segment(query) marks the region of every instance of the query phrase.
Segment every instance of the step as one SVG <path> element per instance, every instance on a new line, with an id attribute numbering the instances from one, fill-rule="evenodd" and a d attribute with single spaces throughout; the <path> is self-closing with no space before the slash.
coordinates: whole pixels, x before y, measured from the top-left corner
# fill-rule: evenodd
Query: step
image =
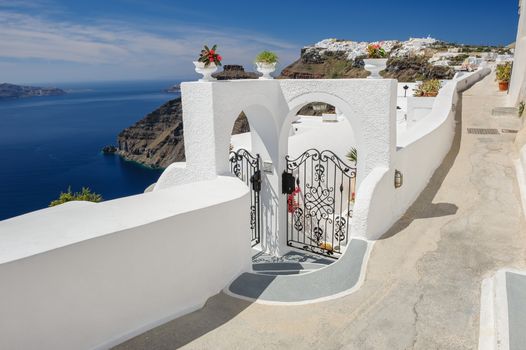
<path id="1" fill-rule="evenodd" d="M 494 117 L 518 117 L 518 108 L 516 107 L 496 107 L 492 109 L 491 114 Z"/>
<path id="2" fill-rule="evenodd" d="M 479 350 L 515 350 L 524 349 L 524 344 L 526 344 L 526 334 L 524 331 L 524 324 L 526 324 L 526 272 L 508 269 L 503 269 L 498 271 L 494 276 L 484 279 L 482 283 L 481 290 L 480 328 L 479 337 Z"/>
<path id="3" fill-rule="evenodd" d="M 298 274 L 310 272 L 327 266 L 326 264 L 312 263 L 285 262 L 284 262 L 279 262 L 275 263 L 258 263 L 252 265 L 254 273 L 268 275 L 285 275 Z"/>

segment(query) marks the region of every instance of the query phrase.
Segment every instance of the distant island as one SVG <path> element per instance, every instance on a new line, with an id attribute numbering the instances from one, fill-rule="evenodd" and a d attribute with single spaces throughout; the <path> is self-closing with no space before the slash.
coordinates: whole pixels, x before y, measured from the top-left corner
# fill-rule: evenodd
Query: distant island
<path id="1" fill-rule="evenodd" d="M 179 93 L 180 91 L 180 86 L 176 84 L 177 85 L 174 85 L 168 88 L 163 90 L 163 92 L 170 93 Z"/>
<path id="2" fill-rule="evenodd" d="M 67 93 L 63 90 L 58 88 L 50 87 L 38 87 L 24 86 L 5 83 L 1 83 L 0 86 L 0 100 L 14 99 L 31 97 L 40 96 L 57 96 L 64 95 Z"/>

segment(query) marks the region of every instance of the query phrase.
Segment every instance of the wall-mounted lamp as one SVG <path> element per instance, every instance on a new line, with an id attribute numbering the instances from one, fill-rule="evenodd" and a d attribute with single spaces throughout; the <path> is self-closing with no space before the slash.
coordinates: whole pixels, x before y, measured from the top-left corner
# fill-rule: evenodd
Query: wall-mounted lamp
<path id="1" fill-rule="evenodd" d="M 403 87 L 404 91 L 404 96 L 405 98 L 407 94 L 407 90 L 409 89 L 409 86 L 408 85 L 404 85 Z"/>
<path id="2" fill-rule="evenodd" d="M 403 184 L 403 175 L 399 170 L 395 170 L 394 183 L 395 188 L 400 188 Z"/>

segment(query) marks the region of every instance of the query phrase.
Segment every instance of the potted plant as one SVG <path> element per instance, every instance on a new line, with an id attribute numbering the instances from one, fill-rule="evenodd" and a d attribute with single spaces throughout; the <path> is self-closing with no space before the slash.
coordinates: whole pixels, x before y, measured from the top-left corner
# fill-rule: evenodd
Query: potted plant
<path id="1" fill-rule="evenodd" d="M 383 78 L 378 73 L 386 68 L 387 60 L 387 54 L 384 48 L 382 48 L 380 44 L 369 44 L 367 47 L 367 59 L 363 59 L 365 64 L 364 68 L 371 73 L 367 78 L 370 79 L 379 79 Z"/>
<path id="2" fill-rule="evenodd" d="M 221 62 L 222 58 L 217 52 L 217 45 L 215 45 L 210 49 L 205 45 L 199 56 L 198 60 L 193 62 L 195 66 L 195 71 L 204 76 L 198 81 L 205 82 L 216 80 L 211 75 L 217 70 L 217 66 L 221 66 Z"/>
<path id="3" fill-rule="evenodd" d="M 510 62 L 506 62 L 506 63 L 498 65 L 497 64 L 496 71 L 496 80 L 498 81 L 499 87 L 499 91 L 507 91 L 509 86 L 509 82 L 511 77 L 511 74 L 512 66 Z"/>
<path id="4" fill-rule="evenodd" d="M 270 73 L 274 72 L 276 68 L 276 64 L 278 63 L 278 56 L 274 52 L 268 51 L 262 51 L 256 56 L 255 63 L 258 71 L 264 75 L 258 79 L 266 80 L 273 79 Z"/>
<path id="5" fill-rule="evenodd" d="M 441 87 L 441 83 L 440 80 L 436 79 L 429 79 L 431 80 L 426 80 L 418 84 L 414 92 L 414 96 L 419 97 L 436 97 Z"/>

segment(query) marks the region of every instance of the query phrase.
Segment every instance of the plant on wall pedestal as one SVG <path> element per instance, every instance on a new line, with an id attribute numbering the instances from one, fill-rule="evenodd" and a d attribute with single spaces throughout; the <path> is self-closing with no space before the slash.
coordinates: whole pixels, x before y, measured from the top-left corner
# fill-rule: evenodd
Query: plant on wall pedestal
<path id="1" fill-rule="evenodd" d="M 496 79 L 498 82 L 500 91 L 507 91 L 508 89 L 510 78 L 511 80 L 512 65 L 510 62 L 506 62 L 506 63 L 498 65 L 497 64 L 496 71 Z"/>
<path id="2" fill-rule="evenodd" d="M 431 79 L 422 82 L 418 85 L 417 86 L 414 93 L 414 96 L 421 97 L 436 97 L 441 87 L 441 83 L 440 80 L 436 79 Z"/>
<path id="3" fill-rule="evenodd" d="M 268 51 L 262 51 L 256 56 L 255 63 L 259 72 L 263 74 L 263 76 L 259 78 L 264 80 L 273 79 L 270 73 L 274 72 L 276 68 L 276 64 L 278 63 L 278 56 L 274 52 Z"/>
<path id="4" fill-rule="evenodd" d="M 216 80 L 210 76 L 217 70 L 217 66 L 221 66 L 222 57 L 217 52 L 217 45 L 213 45 L 211 49 L 205 44 L 204 47 L 200 54 L 198 60 L 193 62 L 195 67 L 195 71 L 204 76 L 199 80 L 204 82 Z"/>
<path id="5" fill-rule="evenodd" d="M 370 79 L 379 79 L 383 78 L 379 74 L 379 72 L 385 69 L 387 64 L 387 54 L 384 48 L 379 44 L 369 44 L 366 49 L 368 58 L 363 60 L 365 65 L 364 68 L 371 73 L 367 78 Z"/>

